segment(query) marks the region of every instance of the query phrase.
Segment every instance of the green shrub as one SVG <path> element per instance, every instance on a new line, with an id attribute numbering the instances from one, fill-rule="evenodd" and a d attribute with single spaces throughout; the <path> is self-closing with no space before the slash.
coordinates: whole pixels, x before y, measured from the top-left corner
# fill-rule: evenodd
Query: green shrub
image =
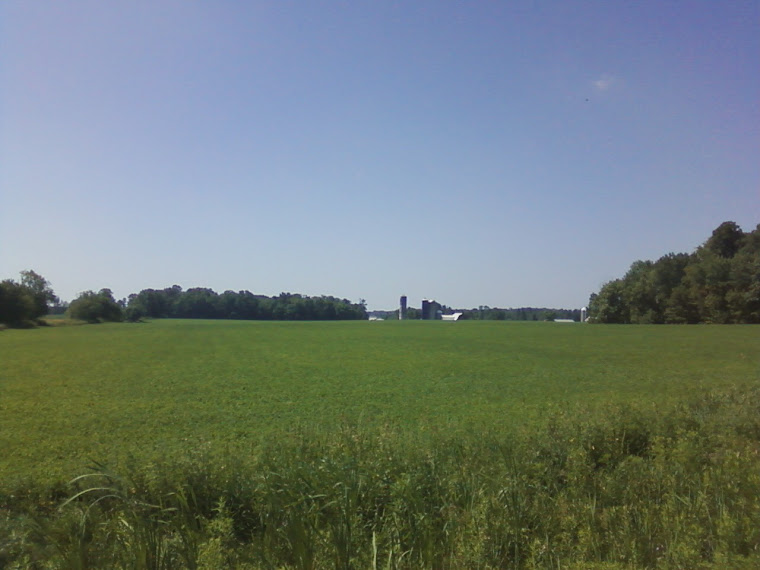
<path id="1" fill-rule="evenodd" d="M 97 293 L 91 291 L 87 291 L 80 294 L 78 298 L 72 301 L 67 311 L 69 318 L 83 320 L 93 324 L 102 321 L 121 321 L 124 317 L 123 309 L 114 299 L 112 293 L 109 289 L 103 289 Z"/>

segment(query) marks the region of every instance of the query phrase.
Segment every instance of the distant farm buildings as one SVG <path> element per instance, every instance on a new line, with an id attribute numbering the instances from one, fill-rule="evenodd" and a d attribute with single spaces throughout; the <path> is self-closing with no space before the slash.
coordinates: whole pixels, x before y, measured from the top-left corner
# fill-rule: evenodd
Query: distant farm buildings
<path id="1" fill-rule="evenodd" d="M 458 312 L 448 315 L 441 315 L 441 320 L 446 321 L 458 321 L 462 315 L 464 313 Z"/>
<path id="2" fill-rule="evenodd" d="M 413 314 L 412 318 L 417 318 L 423 320 L 432 320 L 455 321 L 459 320 L 463 313 L 461 312 L 445 315 L 443 313 L 443 308 L 441 304 L 434 300 L 430 299 L 423 299 L 419 313 L 412 309 Z M 399 320 L 405 320 L 409 318 L 410 314 L 410 310 L 407 303 L 407 296 L 402 295 L 399 300 L 399 305 L 398 316 Z"/>
<path id="3" fill-rule="evenodd" d="M 503 309 L 481 306 L 476 309 L 461 309 L 455 312 L 449 307 L 429 298 L 423 299 L 419 309 L 408 305 L 408 299 L 406 295 L 402 295 L 399 299 L 399 308 L 395 311 L 384 312 L 391 318 L 402 320 L 437 320 L 451 322 L 470 319 L 479 320 L 539 321 L 552 321 L 560 323 L 587 322 L 587 310 L 584 306 L 583 310 L 572 309 L 558 309 L 536 308 L 529 307 L 517 309 Z"/>
<path id="4" fill-rule="evenodd" d="M 424 299 L 422 302 L 422 312 L 421 316 L 422 320 L 433 320 L 440 319 L 442 314 L 441 305 L 434 300 Z"/>

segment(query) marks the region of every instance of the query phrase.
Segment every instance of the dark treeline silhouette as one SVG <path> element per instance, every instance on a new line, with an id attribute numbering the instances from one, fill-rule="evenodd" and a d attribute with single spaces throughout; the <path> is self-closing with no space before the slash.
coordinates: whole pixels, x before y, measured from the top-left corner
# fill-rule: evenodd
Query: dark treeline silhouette
<path id="1" fill-rule="evenodd" d="M 760 225 L 753 231 L 745 234 L 735 222 L 725 222 L 712 232 L 711 237 L 692 254 L 670 253 L 655 261 L 636 261 L 622 278 L 605 283 L 597 294 L 591 294 L 589 313 L 592 322 L 609 323 L 673 323 L 677 324 L 698 323 L 760 323 Z"/>
<path id="2" fill-rule="evenodd" d="M 126 319 L 134 321 L 144 317 L 157 318 L 192 318 L 215 319 L 266 320 L 360 320 L 367 318 L 366 308 L 363 302 L 356 303 L 330 296 L 311 297 L 298 294 L 283 293 L 275 297 L 256 295 L 248 291 L 233 292 L 228 290 L 221 294 L 207 288 L 192 288 L 184 291 L 177 285 L 160 290 L 146 289 L 137 294 L 130 295 L 126 304 Z"/>

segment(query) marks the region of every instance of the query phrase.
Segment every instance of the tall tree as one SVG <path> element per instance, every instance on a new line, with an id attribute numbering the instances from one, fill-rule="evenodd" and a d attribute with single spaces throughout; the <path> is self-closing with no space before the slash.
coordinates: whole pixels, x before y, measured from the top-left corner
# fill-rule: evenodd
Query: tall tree
<path id="1" fill-rule="evenodd" d="M 735 322 L 760 323 L 760 223 L 753 232 L 745 234 L 742 246 L 730 261 L 730 278 L 734 288 L 726 294 L 726 300 L 731 317 Z"/>
<path id="2" fill-rule="evenodd" d="M 740 248 L 744 235 L 743 230 L 734 222 L 729 221 L 724 222 L 713 231 L 711 236 L 704 245 L 704 248 L 717 255 L 724 258 L 732 258 Z"/>
<path id="3" fill-rule="evenodd" d="M 630 323 L 630 310 L 626 302 L 624 292 L 625 290 L 623 281 L 619 279 L 608 282 L 602 286 L 598 294 L 594 297 L 590 299 L 589 310 L 590 315 L 592 315 L 595 322 L 611 324 Z"/>
<path id="4" fill-rule="evenodd" d="M 0 323 L 12 326 L 18 326 L 32 319 L 36 310 L 34 300 L 28 289 L 12 280 L 8 279 L 0 282 Z"/>
<path id="5" fill-rule="evenodd" d="M 54 293 L 48 281 L 39 274 L 32 270 L 21 271 L 21 282 L 17 283 L 11 279 L 4 280 L 0 286 L 0 322 L 16 326 L 26 323 L 31 323 L 48 313 L 50 304 L 58 303 L 58 299 Z"/>
<path id="6" fill-rule="evenodd" d="M 34 303 L 34 308 L 32 318 L 38 318 L 47 314 L 50 304 L 58 303 L 58 299 L 52 290 L 50 282 L 39 274 L 32 270 L 21 271 L 21 285 L 27 289 L 31 295 Z"/>

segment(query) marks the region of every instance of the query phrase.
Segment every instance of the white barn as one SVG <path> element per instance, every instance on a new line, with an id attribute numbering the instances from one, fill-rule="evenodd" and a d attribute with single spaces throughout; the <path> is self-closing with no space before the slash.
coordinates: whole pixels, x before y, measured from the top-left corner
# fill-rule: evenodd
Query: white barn
<path id="1" fill-rule="evenodd" d="M 441 320 L 446 321 L 455 321 L 459 320 L 463 313 L 459 312 L 448 315 L 441 315 Z"/>

